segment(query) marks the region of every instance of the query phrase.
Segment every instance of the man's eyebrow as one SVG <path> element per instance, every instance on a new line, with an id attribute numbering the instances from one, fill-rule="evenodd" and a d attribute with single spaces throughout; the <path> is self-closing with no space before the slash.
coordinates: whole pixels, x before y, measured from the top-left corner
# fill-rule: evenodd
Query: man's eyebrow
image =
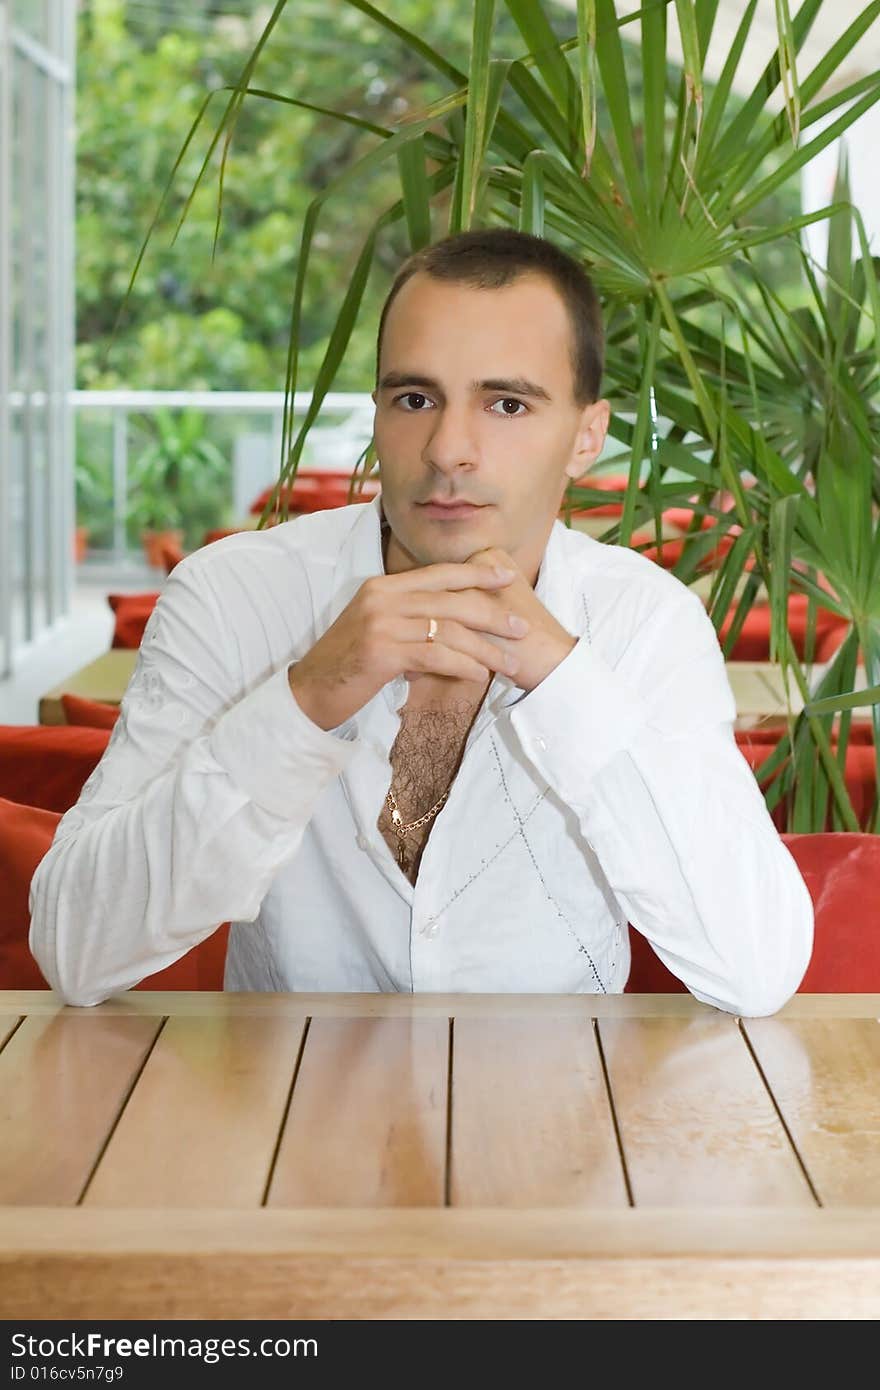
<path id="1" fill-rule="evenodd" d="M 545 388 L 523 377 L 495 378 L 471 381 L 470 387 L 473 392 L 492 391 L 502 391 L 531 397 L 550 402 L 552 398 Z M 408 385 L 421 386 L 442 394 L 442 387 L 436 379 L 422 373 L 415 372 L 411 374 L 397 371 L 391 371 L 384 374 L 379 383 L 380 389 L 390 389 Z"/>

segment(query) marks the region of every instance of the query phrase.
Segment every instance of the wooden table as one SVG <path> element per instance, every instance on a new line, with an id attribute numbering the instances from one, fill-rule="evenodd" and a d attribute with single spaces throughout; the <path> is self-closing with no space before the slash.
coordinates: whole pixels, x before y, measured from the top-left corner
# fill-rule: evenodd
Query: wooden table
<path id="1" fill-rule="evenodd" d="M 138 654 L 137 650 L 118 648 L 109 650 L 82 668 L 74 672 L 40 698 L 38 719 L 40 724 L 66 724 L 66 720 L 61 701 L 61 694 L 72 694 L 92 700 L 118 705 L 121 701 L 134 670 Z"/>
<path id="2" fill-rule="evenodd" d="M 772 1019 L 741 1020 L 699 1004 L 690 996 L 126 994 L 90 1010 L 64 1009 L 50 992 L 0 993 L 0 1204 L 0 1318 L 58 1318 L 873 1318 L 880 1312 L 880 996 L 798 996 Z"/>

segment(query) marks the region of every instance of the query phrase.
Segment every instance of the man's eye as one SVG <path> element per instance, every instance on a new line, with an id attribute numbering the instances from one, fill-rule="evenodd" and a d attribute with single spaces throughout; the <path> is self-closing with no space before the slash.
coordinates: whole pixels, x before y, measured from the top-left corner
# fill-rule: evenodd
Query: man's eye
<path id="1" fill-rule="evenodd" d="M 514 398 L 504 398 L 495 402 L 492 407 L 493 413 L 499 413 L 508 418 L 518 418 L 518 414 L 505 410 L 497 412 L 493 409 L 495 405 L 507 406 L 511 405 L 519 407 L 523 412 L 528 413 L 528 410 L 524 403 L 519 401 Z"/>
<path id="2" fill-rule="evenodd" d="M 409 392 L 395 398 L 395 402 L 401 402 L 405 400 L 415 400 L 421 402 L 425 402 L 429 399 L 421 393 L 415 392 Z M 421 413 L 421 405 L 413 410 L 409 407 L 404 408 L 409 413 Z"/>

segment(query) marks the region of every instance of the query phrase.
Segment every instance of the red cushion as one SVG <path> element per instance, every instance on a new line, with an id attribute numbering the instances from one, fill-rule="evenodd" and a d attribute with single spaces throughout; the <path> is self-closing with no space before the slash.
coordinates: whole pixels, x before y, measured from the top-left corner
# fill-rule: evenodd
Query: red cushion
<path id="1" fill-rule="evenodd" d="M 859 826 L 866 831 L 872 815 L 876 784 L 876 764 L 870 724 L 852 724 L 844 766 L 844 780 Z M 755 729 L 735 732 L 736 741 L 748 763 L 756 773 L 781 738 L 781 731 Z M 787 819 L 786 812 L 788 796 L 779 801 L 771 814 L 778 829 L 783 830 Z M 781 766 L 769 777 L 759 778 L 759 784 L 765 792 L 782 770 Z M 837 756 L 838 743 L 836 734 L 832 734 L 831 751 Z M 825 830 L 831 832 L 833 825 L 830 809 L 826 819 Z"/>
<path id="2" fill-rule="evenodd" d="M 119 707 L 103 702 L 85 698 L 70 694 L 62 694 L 61 701 L 68 725 L 107 729 L 112 729 L 119 716 Z"/>
<path id="3" fill-rule="evenodd" d="M 369 478 L 357 484 L 358 494 L 350 499 L 349 492 L 352 474 L 346 472 L 323 470 L 299 470 L 292 484 L 281 489 L 280 505 L 286 500 L 289 511 L 308 513 L 347 505 L 351 502 L 367 502 L 372 500 L 380 490 L 379 480 Z M 272 496 L 276 484 L 271 484 L 254 500 L 249 509 L 252 515 L 260 515 Z"/>
<path id="4" fill-rule="evenodd" d="M 85 782 L 99 761 L 111 736 L 107 729 L 70 727 L 65 725 L 33 726 L 0 725 L 0 796 L 29 806 L 62 813 L 75 804 Z"/>
<path id="5" fill-rule="evenodd" d="M 767 661 L 770 657 L 770 606 L 765 603 L 755 603 L 747 615 L 739 636 L 728 659 L 744 661 Z M 814 659 L 823 662 L 829 660 L 840 645 L 849 626 L 848 620 L 824 608 L 817 608 L 816 615 Z M 803 659 L 806 635 L 807 595 L 791 594 L 788 601 L 788 627 L 798 656 Z M 722 644 L 731 627 L 735 610 L 731 610 L 723 621 L 719 634 Z"/>
<path id="6" fill-rule="evenodd" d="M 48 987 L 28 947 L 29 913 L 28 900 L 30 883 L 37 866 L 48 850 L 61 814 L 19 804 L 0 798 L 0 883 L 4 884 L 0 898 L 0 989 L 26 989 Z M 224 923 L 208 938 L 171 965 L 141 981 L 135 988 L 151 990 L 222 990 L 224 965 L 229 923 Z"/>
<path id="7" fill-rule="evenodd" d="M 60 818 L 59 813 L 22 805 L 0 798 L 0 881 L 4 885 L 0 897 L 0 988 L 7 989 L 47 988 L 47 984 L 28 948 L 27 940 L 29 923 L 28 900 L 29 885 L 38 864 L 48 849 Z"/>
<path id="8" fill-rule="evenodd" d="M 159 597 L 159 592 L 147 592 L 136 594 L 107 594 L 107 601 L 115 615 L 115 625 L 111 647 L 116 648 L 135 649 L 139 647 L 146 625 Z"/>
<path id="9" fill-rule="evenodd" d="M 159 561 L 167 576 L 185 557 L 185 553 L 181 546 L 173 539 L 166 538 L 158 541 L 157 548 Z"/>
<path id="10" fill-rule="evenodd" d="M 813 834 L 782 834 L 781 838 L 797 863 L 813 901 L 815 924 L 813 956 L 797 993 L 880 993 L 880 924 L 877 911 L 877 886 L 880 881 L 880 836 L 842 832 L 825 832 Z M 684 992 L 685 987 L 661 962 L 643 936 L 631 926 L 632 966 L 625 992 L 648 993 Z"/>
<path id="11" fill-rule="evenodd" d="M 626 493 L 628 485 L 628 475 L 606 475 L 593 478 L 587 474 L 573 482 L 573 486 L 605 491 L 614 494 Z M 591 506 L 581 509 L 571 509 L 571 517 L 621 516 L 624 508 L 623 502 L 614 501 L 606 504 Z M 560 516 L 564 516 L 567 509 L 564 504 L 560 510 Z"/>
<path id="12" fill-rule="evenodd" d="M 218 540 L 234 534 L 238 534 L 249 528 L 237 527 L 239 528 L 213 528 L 206 531 L 203 538 L 202 545 L 205 546 Z"/>
<path id="13" fill-rule="evenodd" d="M 654 543 L 641 550 L 641 554 L 667 569 L 671 569 L 681 560 L 686 545 L 692 547 L 693 541 L 680 538 L 664 538 L 660 549 Z M 735 537 L 729 533 L 721 536 L 715 545 L 703 553 L 697 565 L 699 571 L 710 570 L 719 566 L 723 558 L 732 549 Z M 641 546 L 647 537 L 645 533 L 635 533 L 631 539 L 632 546 Z M 751 563 L 746 562 L 746 569 L 751 568 L 754 561 L 750 556 Z"/>
<path id="14" fill-rule="evenodd" d="M 662 515 L 664 521 L 676 527 L 683 532 L 687 532 L 693 521 L 694 513 L 693 508 L 681 507 L 671 507 L 663 510 Z M 717 517 L 704 515 L 699 518 L 699 529 L 704 530 L 717 524 Z"/>

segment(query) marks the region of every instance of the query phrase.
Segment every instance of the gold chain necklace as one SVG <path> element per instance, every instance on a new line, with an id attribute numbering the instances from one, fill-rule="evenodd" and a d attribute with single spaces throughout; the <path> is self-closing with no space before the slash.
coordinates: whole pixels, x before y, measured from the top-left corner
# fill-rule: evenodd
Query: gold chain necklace
<path id="1" fill-rule="evenodd" d="M 385 800 L 391 811 L 392 824 L 399 841 L 397 855 L 397 862 L 402 871 L 406 872 L 409 866 L 405 842 L 409 832 L 420 828 L 437 814 L 448 797 L 450 789 L 446 790 L 438 801 L 424 815 L 405 825 L 390 786 Z"/>

